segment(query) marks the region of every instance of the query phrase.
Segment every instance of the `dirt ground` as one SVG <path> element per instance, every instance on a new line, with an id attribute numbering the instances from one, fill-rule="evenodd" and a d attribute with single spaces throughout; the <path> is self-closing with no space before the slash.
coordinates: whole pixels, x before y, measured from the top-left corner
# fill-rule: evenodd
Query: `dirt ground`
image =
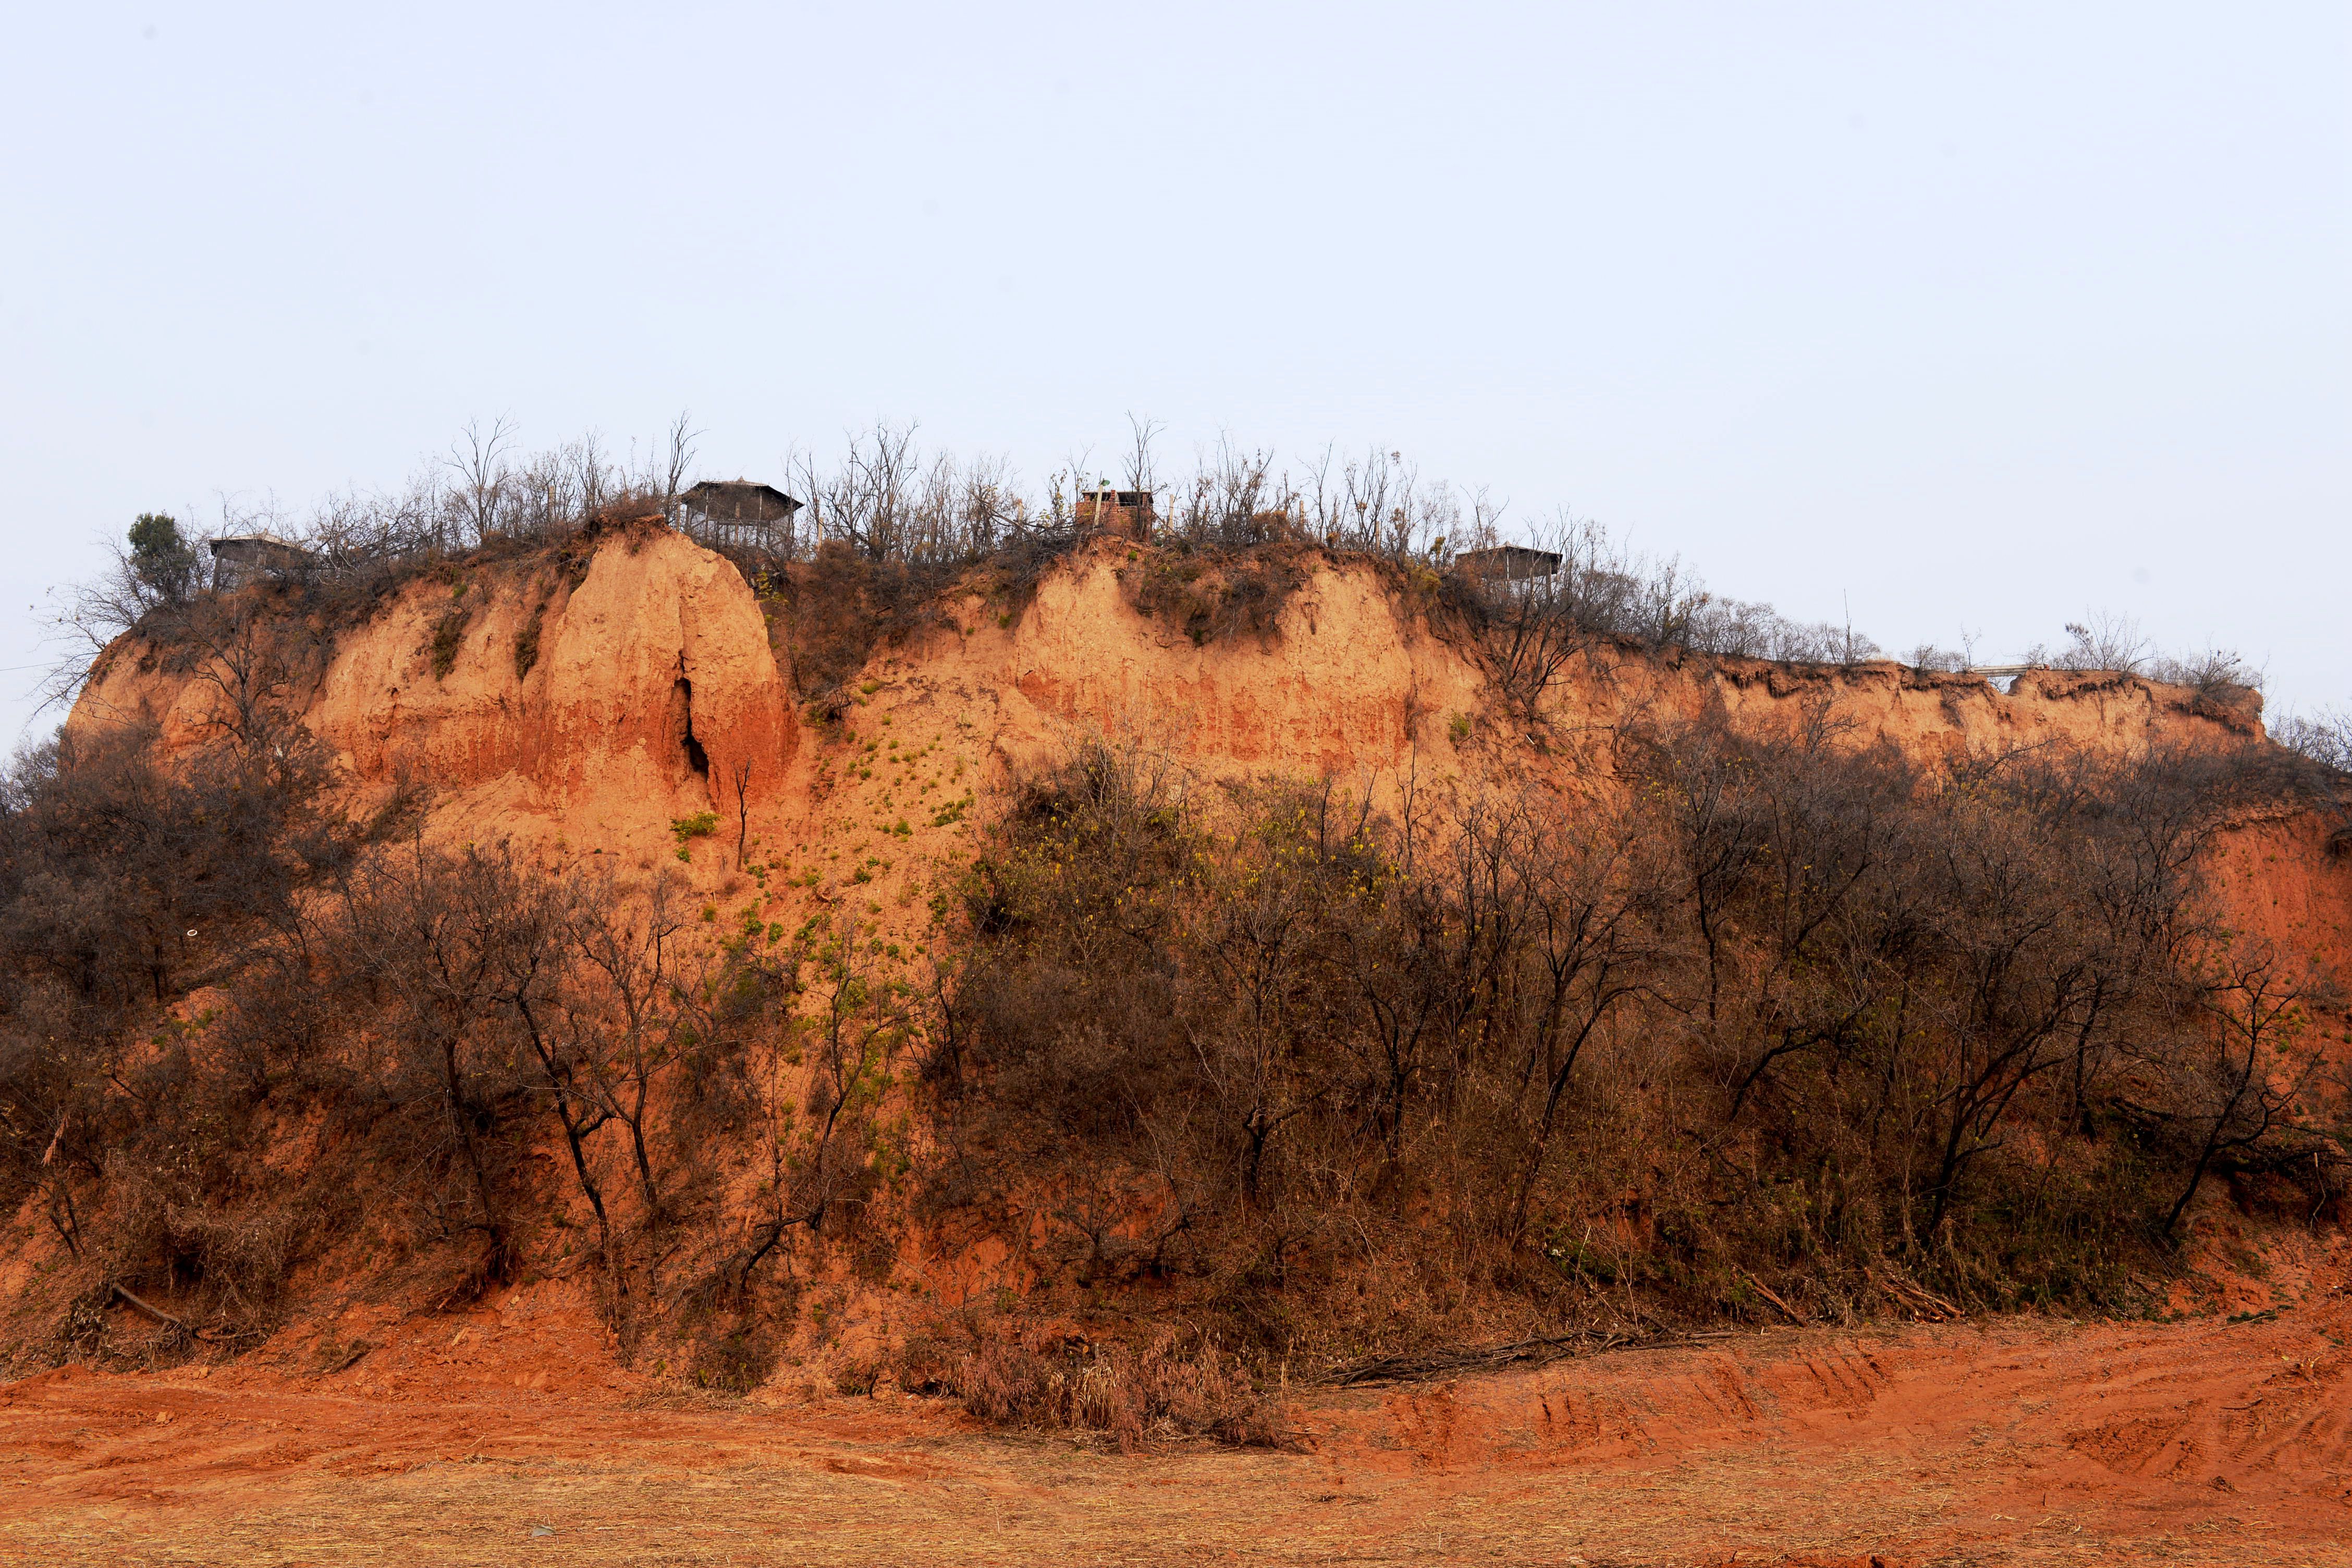
<path id="1" fill-rule="evenodd" d="M 330 1373 L 239 1366 L 115 1375 L 68 1366 L 0 1388 L 0 1563 L 162 1564 L 1413 1563 L 1870 1564 L 2120 1563 L 2352 1564 L 2352 1296 L 2328 1283 L 2286 1309 L 2160 1325 L 2020 1321 L 1853 1331 L 1798 1328 L 1437 1383 L 1300 1394 L 1300 1452 L 1233 1451 L 1188 1443 L 1130 1455 L 1063 1436 L 988 1435 L 940 1403 L 908 1397 L 729 1399 L 684 1395 L 602 1368 L 524 1302 L 413 1325 Z"/>

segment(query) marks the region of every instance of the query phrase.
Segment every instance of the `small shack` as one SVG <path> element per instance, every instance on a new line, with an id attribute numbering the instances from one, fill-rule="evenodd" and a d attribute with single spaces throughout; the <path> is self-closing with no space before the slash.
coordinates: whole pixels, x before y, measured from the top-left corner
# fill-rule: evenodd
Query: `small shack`
<path id="1" fill-rule="evenodd" d="M 217 537 L 207 543 L 215 563 L 213 579 L 215 589 L 226 592 L 257 578 L 279 579 L 305 574 L 316 568 L 319 560 L 313 552 L 269 534 Z"/>
<path id="2" fill-rule="evenodd" d="M 1115 490 L 1105 485 L 1093 491 L 1080 494 L 1076 500 L 1076 521 L 1082 532 L 1098 531 L 1125 537 L 1142 543 L 1150 541 L 1155 519 L 1155 493 L 1150 490 Z"/>
<path id="3" fill-rule="evenodd" d="M 1563 557 L 1558 552 L 1513 544 L 1462 552 L 1453 558 L 1454 571 L 1479 582 L 1520 583 L 1551 576 L 1559 571 Z"/>
<path id="4" fill-rule="evenodd" d="M 683 491 L 681 527 L 691 537 L 705 544 L 734 546 L 775 552 L 780 543 L 790 545 L 791 521 L 803 503 L 772 486 L 739 478 L 731 481 L 702 481 Z"/>

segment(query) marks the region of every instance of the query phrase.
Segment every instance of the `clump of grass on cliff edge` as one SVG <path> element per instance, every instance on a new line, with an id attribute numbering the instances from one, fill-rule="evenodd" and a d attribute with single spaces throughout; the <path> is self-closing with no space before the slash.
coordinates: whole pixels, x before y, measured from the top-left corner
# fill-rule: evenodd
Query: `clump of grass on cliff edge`
<path id="1" fill-rule="evenodd" d="M 1146 549 L 1116 570 L 1132 603 L 1141 614 L 1176 625 L 1196 646 L 1245 633 L 1265 637 L 1276 631 L 1284 605 L 1307 579 L 1303 546 L 1271 543 L 1211 553 L 1180 541 L 1167 550 Z"/>

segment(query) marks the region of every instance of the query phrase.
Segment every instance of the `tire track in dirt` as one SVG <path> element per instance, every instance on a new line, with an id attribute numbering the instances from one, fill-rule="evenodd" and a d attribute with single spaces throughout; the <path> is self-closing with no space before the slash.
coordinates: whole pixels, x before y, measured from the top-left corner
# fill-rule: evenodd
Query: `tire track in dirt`
<path id="1" fill-rule="evenodd" d="M 68 1367 L 0 1388 L 0 1563 L 1445 1563 L 1678 1564 L 2171 1562 L 2340 1565 L 2352 1557 L 2352 1413 L 2347 1413 L 2352 1311 L 2340 1293 L 2266 1321 L 2154 1325 L 2022 1321 L 1873 1331 L 1786 1330 L 1699 1349 L 1630 1352 L 1433 1384 L 1315 1393 L 1297 1413 L 1312 1449 L 1286 1455 L 1181 1446 L 1126 1456 L 1065 1438 L 991 1435 L 932 1401 L 835 1400 L 802 1405 L 619 1393 L 590 1384 L 535 1393 L 508 1373 L 388 1398 L 352 1398 L 336 1380 L 257 1372 L 111 1376 Z"/>

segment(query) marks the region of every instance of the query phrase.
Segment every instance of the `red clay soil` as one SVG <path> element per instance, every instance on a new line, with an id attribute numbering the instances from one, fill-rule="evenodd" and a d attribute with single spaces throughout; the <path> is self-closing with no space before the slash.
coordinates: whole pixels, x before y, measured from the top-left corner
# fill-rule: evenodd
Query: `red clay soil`
<path id="1" fill-rule="evenodd" d="M 298 1374 L 250 1365 L 117 1376 L 68 1366 L 0 1388 L 0 1562 L 34 1563 L 1477 1563 L 1697 1564 L 2352 1563 L 2352 1312 L 2341 1246 L 2313 1270 L 2298 1305 L 2163 1325 L 2034 1321 L 1751 1333 L 1696 1348 L 1627 1352 L 1444 1383 L 1298 1393 L 1301 1452 L 1234 1451 L 1186 1443 L 1130 1454 L 1065 1436 L 990 1435 L 934 1400 L 684 1395 L 609 1365 L 553 1285 L 467 1317 L 414 1320 L 338 1372 Z"/>

